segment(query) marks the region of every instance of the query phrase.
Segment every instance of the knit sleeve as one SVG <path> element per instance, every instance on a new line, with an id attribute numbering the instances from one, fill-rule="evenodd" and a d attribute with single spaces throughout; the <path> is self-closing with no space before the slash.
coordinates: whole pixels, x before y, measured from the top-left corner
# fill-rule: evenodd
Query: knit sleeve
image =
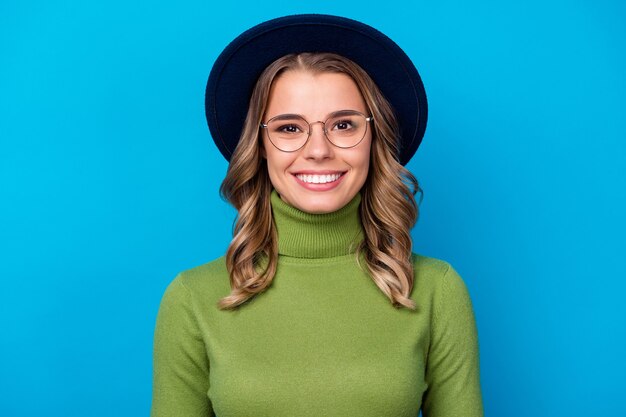
<path id="1" fill-rule="evenodd" d="M 171 417 L 175 416 L 196 417 L 214 416 L 207 394 L 209 387 L 209 365 L 205 348 L 195 317 L 191 294 L 178 275 L 167 288 L 161 301 L 156 323 L 153 357 L 153 387 L 151 417 Z"/>
<path id="2" fill-rule="evenodd" d="M 426 369 L 426 380 L 428 387 L 423 399 L 423 417 L 483 417 L 483 411 L 479 372 L 479 351 L 476 325 L 469 293 L 462 279 L 452 267 L 448 266 L 434 294 L 434 302 L 431 330 L 431 339 Z"/>

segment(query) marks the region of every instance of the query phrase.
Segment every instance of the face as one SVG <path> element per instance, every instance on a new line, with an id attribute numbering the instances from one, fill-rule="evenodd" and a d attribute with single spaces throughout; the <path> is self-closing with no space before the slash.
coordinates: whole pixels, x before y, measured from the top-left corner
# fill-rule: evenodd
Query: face
<path id="1" fill-rule="evenodd" d="M 359 144 L 351 148 L 339 148 L 330 143 L 326 137 L 321 122 L 311 125 L 312 131 L 307 143 L 300 149 L 294 152 L 284 152 L 276 148 L 268 139 L 266 129 L 262 129 L 263 154 L 266 159 L 271 182 L 283 201 L 294 207 L 309 213 L 329 213 L 339 210 L 352 200 L 365 183 L 368 174 L 371 143 L 371 126 L 368 126 L 366 135 Z M 291 70 L 284 73 L 274 80 L 270 93 L 264 122 L 278 115 L 287 114 L 299 114 L 310 123 L 326 120 L 330 114 L 339 110 L 355 110 L 369 116 L 365 102 L 355 82 L 349 76 L 339 73 L 315 73 Z"/>

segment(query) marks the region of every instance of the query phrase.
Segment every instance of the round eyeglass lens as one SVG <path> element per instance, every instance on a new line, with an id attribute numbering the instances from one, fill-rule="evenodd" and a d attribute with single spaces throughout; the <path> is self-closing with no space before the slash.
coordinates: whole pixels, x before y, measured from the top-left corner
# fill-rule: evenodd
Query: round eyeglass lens
<path id="1" fill-rule="evenodd" d="M 309 123 L 301 117 L 296 115 L 280 115 L 267 122 L 267 131 L 268 137 L 274 146 L 283 151 L 290 152 L 300 149 L 307 141 L 309 134 Z"/>
<path id="2" fill-rule="evenodd" d="M 342 111 L 334 114 L 324 123 L 326 135 L 331 142 L 335 145 L 342 148 L 347 148 L 355 146 L 363 139 L 367 130 L 368 119 L 362 114 L 354 111 Z"/>

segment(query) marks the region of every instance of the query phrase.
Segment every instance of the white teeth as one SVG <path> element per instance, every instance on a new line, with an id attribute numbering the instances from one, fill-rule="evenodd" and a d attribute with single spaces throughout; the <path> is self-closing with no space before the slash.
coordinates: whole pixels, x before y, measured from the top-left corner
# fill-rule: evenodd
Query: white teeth
<path id="1" fill-rule="evenodd" d="M 335 181 L 342 175 L 340 174 L 317 175 L 297 174 L 297 178 L 304 182 L 309 183 L 322 184 Z"/>

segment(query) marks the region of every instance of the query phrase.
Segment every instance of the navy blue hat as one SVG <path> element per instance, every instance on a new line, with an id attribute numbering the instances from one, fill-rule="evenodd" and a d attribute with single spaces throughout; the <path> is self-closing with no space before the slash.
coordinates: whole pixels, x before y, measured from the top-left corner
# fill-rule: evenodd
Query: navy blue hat
<path id="1" fill-rule="evenodd" d="M 253 89 L 260 75 L 267 66 L 279 58 L 292 53 L 311 52 L 330 52 L 343 56 L 353 61 L 367 72 L 393 107 L 400 125 L 401 139 L 399 161 L 404 165 L 410 160 L 421 142 L 425 131 L 427 119 L 427 100 L 422 81 L 413 63 L 400 47 L 384 34 L 369 26 L 357 21 L 337 16 L 317 14 L 304 14 L 281 17 L 264 22 L 244 32 L 232 41 L 217 58 L 208 79 L 205 98 L 205 112 L 212 137 L 223 156 L 229 161 L 240 137 Z"/>

